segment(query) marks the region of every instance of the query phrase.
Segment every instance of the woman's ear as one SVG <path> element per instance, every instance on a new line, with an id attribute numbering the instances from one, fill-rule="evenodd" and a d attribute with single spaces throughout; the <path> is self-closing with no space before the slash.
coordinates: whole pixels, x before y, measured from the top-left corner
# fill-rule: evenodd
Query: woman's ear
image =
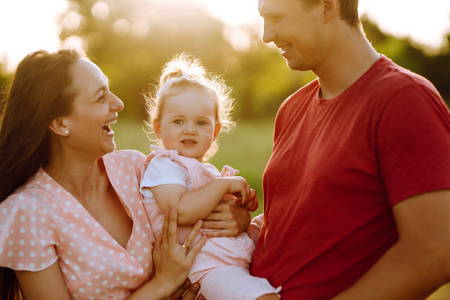
<path id="1" fill-rule="evenodd" d="M 155 119 L 153 122 L 153 127 L 154 135 L 159 139 L 161 139 L 161 127 L 160 123 L 158 119 Z"/>
<path id="2" fill-rule="evenodd" d="M 57 135 L 62 136 L 67 136 L 71 133 L 70 132 L 67 126 L 66 126 L 63 118 L 56 118 L 50 123 L 49 128 L 50 130 Z"/>
<path id="3" fill-rule="evenodd" d="M 214 135 L 213 140 L 216 140 L 220 132 L 221 126 L 221 124 L 217 122 L 216 123 L 214 131 Z"/>

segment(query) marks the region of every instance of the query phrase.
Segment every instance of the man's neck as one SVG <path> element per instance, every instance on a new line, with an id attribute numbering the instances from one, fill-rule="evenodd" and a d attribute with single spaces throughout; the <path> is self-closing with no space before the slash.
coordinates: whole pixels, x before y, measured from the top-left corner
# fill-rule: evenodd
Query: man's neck
<path id="1" fill-rule="evenodd" d="M 321 88 L 321 93 L 320 97 L 323 99 L 331 99 L 337 97 L 361 77 L 380 57 L 380 56 L 370 44 L 362 32 L 352 32 L 354 33 L 345 35 L 345 41 L 336 38 L 336 43 L 329 48 L 333 50 L 321 66 L 317 69 L 313 71 L 318 77 Z"/>

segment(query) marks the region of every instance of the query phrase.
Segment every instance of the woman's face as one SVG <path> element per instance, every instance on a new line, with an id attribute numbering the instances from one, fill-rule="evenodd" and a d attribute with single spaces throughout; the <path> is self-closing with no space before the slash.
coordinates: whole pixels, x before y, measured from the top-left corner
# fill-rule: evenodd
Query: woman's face
<path id="1" fill-rule="evenodd" d="M 109 90 L 109 84 L 108 79 L 94 63 L 84 59 L 79 59 L 72 68 L 72 75 L 73 79 L 71 88 L 75 90 L 76 96 L 74 99 L 71 114 L 62 118 L 65 125 L 69 133 L 65 139 L 69 148 L 75 150 L 78 155 L 85 155 L 89 159 L 95 160 L 107 153 L 114 151 L 115 147 L 114 136 L 114 132 L 111 130 L 110 125 L 116 123 L 119 111 L 123 109 L 124 105 L 122 101 Z"/>

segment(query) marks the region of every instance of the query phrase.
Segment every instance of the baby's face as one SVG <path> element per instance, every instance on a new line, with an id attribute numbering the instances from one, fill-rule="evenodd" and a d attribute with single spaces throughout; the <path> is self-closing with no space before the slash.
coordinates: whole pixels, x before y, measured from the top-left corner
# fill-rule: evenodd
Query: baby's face
<path id="1" fill-rule="evenodd" d="M 163 107 L 161 117 L 159 121 L 155 121 L 154 128 L 155 135 L 162 140 L 165 149 L 170 150 L 177 150 L 180 155 L 196 159 L 201 162 L 205 154 L 219 133 L 220 126 L 216 121 L 216 102 L 208 93 L 201 88 L 193 87 L 183 87 L 181 91 L 168 97 Z"/>

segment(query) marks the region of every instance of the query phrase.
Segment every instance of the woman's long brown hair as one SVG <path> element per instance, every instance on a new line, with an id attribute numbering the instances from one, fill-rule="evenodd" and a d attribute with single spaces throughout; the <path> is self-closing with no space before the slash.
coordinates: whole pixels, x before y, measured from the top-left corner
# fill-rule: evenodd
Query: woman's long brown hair
<path id="1" fill-rule="evenodd" d="M 0 202 L 4 201 L 7 197 L 30 178 L 49 157 L 50 153 L 50 136 L 49 125 L 55 118 L 69 114 L 71 110 L 76 91 L 71 88 L 71 67 L 82 55 L 75 50 L 61 50 L 56 53 L 50 53 L 44 50 L 40 50 L 32 53 L 25 57 L 18 65 L 10 88 L 4 103 L 4 112 L 0 132 Z M 21 292 L 13 270 L 1 266 L 0 271 L 0 295 L 2 300 L 21 299 Z"/>

